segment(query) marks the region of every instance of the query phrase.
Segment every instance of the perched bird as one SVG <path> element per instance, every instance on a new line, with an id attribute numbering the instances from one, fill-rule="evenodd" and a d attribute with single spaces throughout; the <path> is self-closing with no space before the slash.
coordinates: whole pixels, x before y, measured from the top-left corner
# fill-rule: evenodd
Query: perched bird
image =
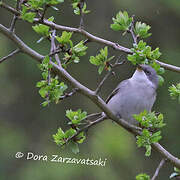
<path id="1" fill-rule="evenodd" d="M 107 105 L 112 112 L 118 117 L 123 119 L 132 124 L 136 125 L 139 123 L 133 118 L 133 114 L 138 114 L 146 110 L 150 112 L 154 103 L 156 99 L 156 90 L 158 86 L 158 77 L 155 70 L 150 66 L 148 65 L 139 65 L 131 78 L 128 79 L 121 82 L 117 87 L 107 99 L 106 101 Z"/>

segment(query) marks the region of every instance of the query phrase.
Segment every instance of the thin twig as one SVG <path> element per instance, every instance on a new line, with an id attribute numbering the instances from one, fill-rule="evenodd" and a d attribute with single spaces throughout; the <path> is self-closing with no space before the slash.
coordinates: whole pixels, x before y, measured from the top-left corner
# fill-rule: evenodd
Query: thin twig
<path id="1" fill-rule="evenodd" d="M 134 32 L 134 18 L 135 16 L 133 14 L 132 19 L 132 20 L 129 31 L 131 33 L 134 43 L 137 44 L 137 37 Z"/>
<path id="2" fill-rule="evenodd" d="M 55 42 L 55 38 L 56 30 L 53 30 L 51 36 L 51 45 L 50 54 L 53 54 L 55 50 L 56 47 Z"/>
<path id="3" fill-rule="evenodd" d="M 18 18 L 19 17 L 15 14 L 13 17 L 10 27 L 10 31 L 14 31 L 15 25 Z M 20 8 L 21 0 L 17 0 L 16 7 L 16 9 L 18 12 Z"/>
<path id="4" fill-rule="evenodd" d="M 165 163 L 166 161 L 166 159 L 162 159 L 159 164 L 158 167 L 157 167 L 155 172 L 152 178 L 151 179 L 151 180 L 155 180 L 156 179 L 158 175 L 160 170 Z"/>
<path id="5" fill-rule="evenodd" d="M 84 13 L 82 11 L 84 4 L 84 0 L 81 0 L 79 4 L 80 14 L 80 28 L 83 29 L 84 27 L 84 22 L 83 17 L 84 19 Z"/>
<path id="6" fill-rule="evenodd" d="M 55 36 L 55 34 L 56 30 L 53 30 L 50 41 L 51 41 L 50 54 L 52 54 L 54 52 L 55 44 L 54 40 Z M 52 84 L 51 83 L 51 69 L 48 69 L 48 78 L 47 76 L 48 85 Z M 48 103 L 49 106 L 49 91 L 46 98 L 46 99 Z M 49 58 L 50 64 L 52 61 L 52 56 L 50 56 Z"/>
<path id="7" fill-rule="evenodd" d="M 49 54 L 49 56 L 55 56 L 53 55 L 57 54 L 61 52 L 61 49 L 56 49 L 54 52 Z"/>
<path id="8" fill-rule="evenodd" d="M 115 63 L 116 64 L 111 65 L 110 64 L 111 68 L 102 80 L 99 84 L 96 90 L 95 91 L 96 95 L 97 94 L 99 93 L 101 89 L 104 84 L 104 83 L 107 79 L 113 72 L 113 70 L 114 68 L 123 64 L 124 64 L 125 61 L 121 61 L 123 62 L 119 63 L 119 58 L 118 58 Z"/>
<path id="9" fill-rule="evenodd" d="M 17 49 L 13 51 L 13 52 L 6 56 L 0 59 L 0 63 L 1 63 L 15 55 L 19 53 L 20 52 L 22 51 L 19 49 Z"/>
<path id="10" fill-rule="evenodd" d="M 52 34 L 51 37 L 52 35 L 51 40 L 51 49 L 50 54 L 54 54 L 55 55 L 55 59 L 58 65 L 61 66 L 61 62 L 59 57 L 57 53 L 55 53 L 56 48 L 55 39 L 56 34 L 56 30 L 53 30 Z"/>
<path id="11" fill-rule="evenodd" d="M 95 93 L 98 94 L 100 91 L 104 83 L 107 79 L 112 73 L 112 68 L 109 72 L 108 70 L 108 73 L 107 73 L 99 84 L 96 90 L 95 89 Z"/>
<path id="12" fill-rule="evenodd" d="M 14 15 L 10 26 L 10 31 L 14 31 L 15 25 L 15 24 L 17 20 L 18 19 L 16 15 Z"/>
<path id="13" fill-rule="evenodd" d="M 66 94 L 62 96 L 58 99 L 60 100 L 64 100 L 66 98 L 73 96 L 78 90 L 79 89 L 75 88 L 71 91 L 73 92 L 68 93 L 64 93 Z"/>
<path id="14" fill-rule="evenodd" d="M 49 7 L 49 5 L 45 5 L 45 7 L 42 13 L 41 19 L 42 23 L 45 17 L 45 14 L 47 10 Z"/>
<path id="15" fill-rule="evenodd" d="M 1 7 L 14 14 L 18 16 L 20 15 L 20 12 L 8 5 L 1 1 L 0 3 L 0 7 Z"/>

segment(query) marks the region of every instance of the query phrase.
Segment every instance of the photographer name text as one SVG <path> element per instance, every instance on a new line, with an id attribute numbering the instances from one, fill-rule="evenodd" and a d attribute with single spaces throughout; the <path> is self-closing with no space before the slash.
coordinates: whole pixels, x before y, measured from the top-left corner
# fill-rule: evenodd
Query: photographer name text
<path id="1" fill-rule="evenodd" d="M 25 154 L 21 152 L 17 152 L 15 155 L 16 158 L 19 159 L 23 157 L 25 157 L 26 160 L 43 161 L 48 161 L 56 163 L 74 164 L 78 164 L 92 166 L 100 166 L 104 167 L 106 164 L 107 159 L 104 159 L 104 160 L 100 158 L 98 159 L 83 158 L 79 158 L 63 157 L 62 156 L 53 154 L 54 155 L 41 155 L 35 154 L 32 152 L 28 152 Z"/>

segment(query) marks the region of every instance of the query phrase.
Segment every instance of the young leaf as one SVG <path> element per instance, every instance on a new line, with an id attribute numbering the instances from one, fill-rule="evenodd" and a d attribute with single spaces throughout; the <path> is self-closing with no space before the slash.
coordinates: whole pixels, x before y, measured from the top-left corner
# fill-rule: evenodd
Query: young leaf
<path id="1" fill-rule="evenodd" d="M 63 0 L 44 0 L 44 2 L 48 5 L 56 5 L 60 3 L 63 3 L 65 1 Z"/>
<path id="2" fill-rule="evenodd" d="M 178 99 L 178 100 L 180 104 L 180 84 L 179 82 L 176 86 L 174 85 L 170 86 L 168 90 L 169 90 L 171 98 L 174 99 Z"/>
<path id="3" fill-rule="evenodd" d="M 70 138 L 75 134 L 76 134 L 76 130 L 71 128 L 65 132 L 64 137 L 65 138 L 67 139 Z"/>
<path id="4" fill-rule="evenodd" d="M 72 4 L 74 9 L 74 14 L 79 15 L 80 15 L 80 8 L 78 6 L 79 3 L 74 3 Z M 83 14 L 87 14 L 91 11 L 90 10 L 86 10 L 87 6 L 85 2 L 83 5 L 82 12 Z"/>
<path id="5" fill-rule="evenodd" d="M 58 145 L 63 145 L 65 142 L 64 135 L 64 131 L 60 128 L 59 128 L 56 134 L 53 135 L 54 142 Z"/>
<path id="6" fill-rule="evenodd" d="M 103 49 L 101 49 L 99 54 L 95 56 L 90 56 L 90 60 L 89 58 L 90 63 L 94 65 L 99 66 L 98 71 L 98 72 L 100 75 L 106 66 L 106 62 L 107 62 L 113 59 L 114 57 L 115 56 L 108 58 L 108 50 L 107 46 Z"/>
<path id="7" fill-rule="evenodd" d="M 27 13 L 28 9 L 26 6 L 22 5 L 22 10 L 21 17 L 22 19 L 27 21 L 31 23 L 33 22 L 36 15 L 36 13 L 32 12 L 28 12 Z"/>
<path id="8" fill-rule="evenodd" d="M 134 32 L 135 30 L 135 34 L 139 37 L 144 38 L 148 38 L 146 37 L 152 36 L 150 35 L 152 34 L 147 32 L 149 31 L 151 27 L 150 26 L 145 24 L 146 23 L 136 22 Z"/>
<path id="9" fill-rule="evenodd" d="M 136 176 L 136 180 L 150 180 L 150 176 L 144 173 L 142 174 L 140 174 Z"/>
<path id="10" fill-rule="evenodd" d="M 116 18 L 112 18 L 112 19 L 114 23 L 113 25 L 112 23 L 110 27 L 115 31 L 120 31 L 118 30 L 126 31 L 128 30 L 132 22 L 132 17 L 129 17 L 128 13 L 126 11 L 122 12 L 120 11 L 116 16 Z"/>
<path id="11" fill-rule="evenodd" d="M 49 26 L 43 25 L 44 24 L 40 24 L 38 25 L 32 26 L 33 30 L 37 33 L 45 37 L 48 37 L 50 35 L 49 28 L 50 30 Z"/>
<path id="12" fill-rule="evenodd" d="M 71 121 L 72 124 L 78 124 L 87 117 L 87 112 L 83 111 L 82 113 L 81 109 L 76 110 L 78 111 L 73 111 L 70 109 L 71 110 L 67 110 L 66 113 L 66 117 L 68 117 Z"/>
<path id="13" fill-rule="evenodd" d="M 76 142 L 80 144 L 83 143 L 86 138 L 86 135 L 85 137 L 84 132 L 81 132 L 80 134 L 76 136 Z"/>
<path id="14" fill-rule="evenodd" d="M 75 45 L 72 49 L 72 53 L 73 53 L 77 56 L 84 56 L 86 53 L 86 51 L 88 47 L 84 45 L 84 41 L 80 41 L 79 43 Z"/>
<path id="15" fill-rule="evenodd" d="M 56 36 L 56 39 L 59 43 L 64 45 L 65 44 L 69 44 L 70 42 L 71 37 L 73 33 L 71 32 L 69 32 L 63 31 L 61 37 Z"/>

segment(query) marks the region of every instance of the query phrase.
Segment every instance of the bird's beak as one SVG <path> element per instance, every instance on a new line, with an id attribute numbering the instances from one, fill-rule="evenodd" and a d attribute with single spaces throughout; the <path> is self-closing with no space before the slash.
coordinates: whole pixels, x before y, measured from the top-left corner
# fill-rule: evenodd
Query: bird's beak
<path id="1" fill-rule="evenodd" d="M 137 66 L 136 70 L 140 72 L 144 71 L 143 70 L 141 65 L 137 65 Z"/>

